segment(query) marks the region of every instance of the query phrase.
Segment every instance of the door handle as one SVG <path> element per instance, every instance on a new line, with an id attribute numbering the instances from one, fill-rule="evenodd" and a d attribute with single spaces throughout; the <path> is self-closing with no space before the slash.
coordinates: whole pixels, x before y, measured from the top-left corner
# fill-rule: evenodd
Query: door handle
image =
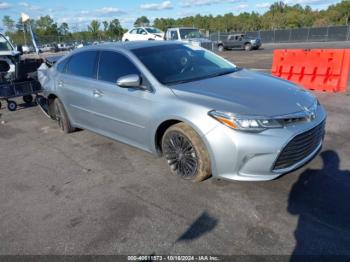
<path id="1" fill-rule="evenodd" d="M 59 80 L 58 83 L 57 81 L 58 87 L 62 87 L 64 84 L 63 80 Z"/>
<path id="2" fill-rule="evenodd" d="M 103 96 L 103 92 L 99 90 L 95 89 L 94 91 L 93 89 L 93 96 L 95 97 L 99 97 Z"/>

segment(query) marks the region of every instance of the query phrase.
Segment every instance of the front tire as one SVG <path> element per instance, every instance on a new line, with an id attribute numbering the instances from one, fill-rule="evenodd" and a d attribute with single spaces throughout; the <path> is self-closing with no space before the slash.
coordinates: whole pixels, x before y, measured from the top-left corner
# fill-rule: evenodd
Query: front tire
<path id="1" fill-rule="evenodd" d="M 167 129 L 162 138 L 162 150 L 169 166 L 170 166 L 171 172 L 186 180 L 190 180 L 194 182 L 199 182 L 204 180 L 211 175 L 211 166 L 208 152 L 200 136 L 189 126 L 183 123 L 178 123 Z"/>
<path id="2" fill-rule="evenodd" d="M 12 111 L 16 111 L 17 107 L 17 103 L 14 101 L 7 101 L 7 106 L 8 110 L 14 112 Z"/>
<path id="3" fill-rule="evenodd" d="M 58 123 L 59 128 L 65 133 L 70 133 L 75 131 L 75 128 L 72 126 L 67 114 L 62 103 L 61 102 L 57 97 L 54 101 L 54 118 Z"/>
<path id="4" fill-rule="evenodd" d="M 252 45 L 250 43 L 246 43 L 244 46 L 245 51 L 251 51 L 252 49 Z"/>

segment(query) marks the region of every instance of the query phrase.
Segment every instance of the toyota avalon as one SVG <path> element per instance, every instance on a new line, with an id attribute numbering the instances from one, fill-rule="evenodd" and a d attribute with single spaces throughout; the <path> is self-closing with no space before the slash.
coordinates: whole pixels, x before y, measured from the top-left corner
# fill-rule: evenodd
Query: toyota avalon
<path id="1" fill-rule="evenodd" d="M 60 128 L 66 133 L 73 132 L 76 128 L 85 129 L 141 149 L 159 156 L 163 156 L 173 173 L 185 179 L 196 181 L 204 180 L 210 176 L 227 179 L 251 181 L 270 180 L 303 166 L 317 154 L 322 145 L 324 135 L 326 112 L 313 95 L 292 83 L 267 75 L 240 68 L 215 54 L 202 48 L 176 42 L 141 41 L 108 44 L 86 47 L 76 50 L 61 58 L 50 68 L 40 67 L 39 78 L 44 90 L 46 109 L 51 118 L 57 121 Z"/>

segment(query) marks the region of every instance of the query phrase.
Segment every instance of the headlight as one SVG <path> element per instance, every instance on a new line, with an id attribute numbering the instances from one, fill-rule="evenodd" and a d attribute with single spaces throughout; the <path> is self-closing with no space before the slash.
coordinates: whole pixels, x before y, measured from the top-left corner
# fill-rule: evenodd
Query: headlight
<path id="1" fill-rule="evenodd" d="M 235 115 L 231 113 L 223 112 L 212 110 L 208 114 L 215 119 L 221 123 L 231 128 L 236 130 L 247 131 L 259 132 L 271 128 L 280 128 L 284 126 L 276 119 L 270 119 L 262 117 L 257 117 L 245 116 Z"/>

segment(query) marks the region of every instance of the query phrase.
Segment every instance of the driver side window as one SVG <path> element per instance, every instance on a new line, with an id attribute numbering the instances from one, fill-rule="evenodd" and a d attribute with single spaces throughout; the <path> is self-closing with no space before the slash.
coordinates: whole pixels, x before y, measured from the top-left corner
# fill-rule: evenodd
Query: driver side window
<path id="1" fill-rule="evenodd" d="M 146 31 L 144 29 L 140 28 L 139 28 L 137 33 L 143 35 L 147 34 L 146 33 Z"/>
<path id="2" fill-rule="evenodd" d="M 98 80 L 101 80 L 113 83 L 114 84 L 116 83 L 118 78 L 127 75 L 131 74 L 135 74 L 140 75 L 141 73 L 131 61 L 125 56 L 119 53 L 111 51 L 102 51 L 100 54 L 98 76 Z"/>
<path id="3" fill-rule="evenodd" d="M 173 40 L 178 40 L 178 36 L 177 31 L 170 31 L 170 39 Z"/>

